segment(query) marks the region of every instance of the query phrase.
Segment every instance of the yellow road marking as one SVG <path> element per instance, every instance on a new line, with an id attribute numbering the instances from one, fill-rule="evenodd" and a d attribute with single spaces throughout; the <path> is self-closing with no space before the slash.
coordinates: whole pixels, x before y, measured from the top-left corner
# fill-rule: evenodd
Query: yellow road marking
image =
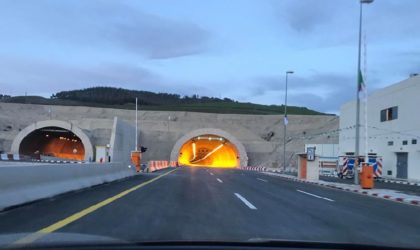
<path id="1" fill-rule="evenodd" d="M 29 244 L 47 235 L 48 234 L 58 230 L 71 223 L 97 210 L 130 193 L 155 181 L 173 172 L 178 169 L 175 169 L 160 175 L 150 180 L 133 187 L 122 192 L 87 208 L 68 217 L 55 223 L 36 232 L 28 235 L 12 243 L 12 245 L 22 245 Z"/>

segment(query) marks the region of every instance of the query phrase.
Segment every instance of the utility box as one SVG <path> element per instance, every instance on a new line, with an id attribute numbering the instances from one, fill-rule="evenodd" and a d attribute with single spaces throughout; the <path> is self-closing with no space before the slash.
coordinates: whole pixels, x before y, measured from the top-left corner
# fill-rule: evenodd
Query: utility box
<path id="1" fill-rule="evenodd" d="M 308 154 L 306 153 L 301 153 L 296 155 L 298 155 L 298 177 L 299 179 L 310 180 L 319 180 L 319 157 L 316 155 L 310 155 L 309 161 L 308 158 Z"/>

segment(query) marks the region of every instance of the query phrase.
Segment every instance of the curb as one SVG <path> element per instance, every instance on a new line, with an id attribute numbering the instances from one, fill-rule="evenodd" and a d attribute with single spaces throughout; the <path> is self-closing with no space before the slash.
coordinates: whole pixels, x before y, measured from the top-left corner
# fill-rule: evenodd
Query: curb
<path id="1" fill-rule="evenodd" d="M 407 185 L 416 186 L 420 186 L 420 182 L 414 182 L 399 180 L 395 180 L 384 178 L 375 178 L 375 181 L 380 182 L 389 183 L 398 184 Z M 337 177 L 337 175 L 333 174 L 320 174 L 320 176 L 331 177 Z"/>
<path id="2" fill-rule="evenodd" d="M 381 178 L 383 179 L 377 179 L 377 181 L 387 183 L 401 184 L 408 185 L 416 186 L 420 186 L 420 183 L 407 181 L 393 180 L 387 179 Z"/>
<path id="3" fill-rule="evenodd" d="M 396 197 L 388 194 L 382 194 L 382 195 L 374 192 L 370 192 L 367 190 L 362 190 L 351 188 L 346 188 L 332 184 L 320 183 L 313 181 L 303 180 L 297 179 L 297 178 L 293 176 L 275 175 L 275 176 L 294 181 L 304 183 L 314 184 L 317 185 L 336 189 L 360 194 L 372 197 L 384 199 L 392 201 L 410 205 L 420 206 L 420 200 L 400 197 Z M 258 170 L 253 170 L 255 171 L 272 174 L 277 172 L 270 172 Z"/>

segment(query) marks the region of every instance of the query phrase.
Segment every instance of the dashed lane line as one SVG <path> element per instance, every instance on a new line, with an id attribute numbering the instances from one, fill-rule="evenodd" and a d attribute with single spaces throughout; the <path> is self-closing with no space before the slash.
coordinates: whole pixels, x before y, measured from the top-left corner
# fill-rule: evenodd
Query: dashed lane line
<path id="1" fill-rule="evenodd" d="M 257 208 L 245 198 L 239 194 L 238 193 L 234 193 L 237 198 L 239 199 L 247 206 L 251 209 L 253 210 L 257 210 Z"/>
<path id="2" fill-rule="evenodd" d="M 324 197 L 320 196 L 310 193 L 297 189 L 298 192 L 303 193 L 307 195 L 312 196 L 317 198 L 326 200 L 331 202 L 335 201 L 334 200 Z"/>

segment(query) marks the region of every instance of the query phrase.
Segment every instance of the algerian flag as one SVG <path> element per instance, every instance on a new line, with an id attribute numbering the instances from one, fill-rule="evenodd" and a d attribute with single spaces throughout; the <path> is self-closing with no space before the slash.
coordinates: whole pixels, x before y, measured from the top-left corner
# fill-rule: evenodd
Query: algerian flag
<path id="1" fill-rule="evenodd" d="M 287 116 L 284 116 L 284 125 L 287 126 L 288 124 L 288 120 Z"/>
<path id="2" fill-rule="evenodd" d="M 358 81 L 358 90 L 359 92 L 365 89 L 365 85 L 362 74 L 361 70 L 359 68 Z"/>

